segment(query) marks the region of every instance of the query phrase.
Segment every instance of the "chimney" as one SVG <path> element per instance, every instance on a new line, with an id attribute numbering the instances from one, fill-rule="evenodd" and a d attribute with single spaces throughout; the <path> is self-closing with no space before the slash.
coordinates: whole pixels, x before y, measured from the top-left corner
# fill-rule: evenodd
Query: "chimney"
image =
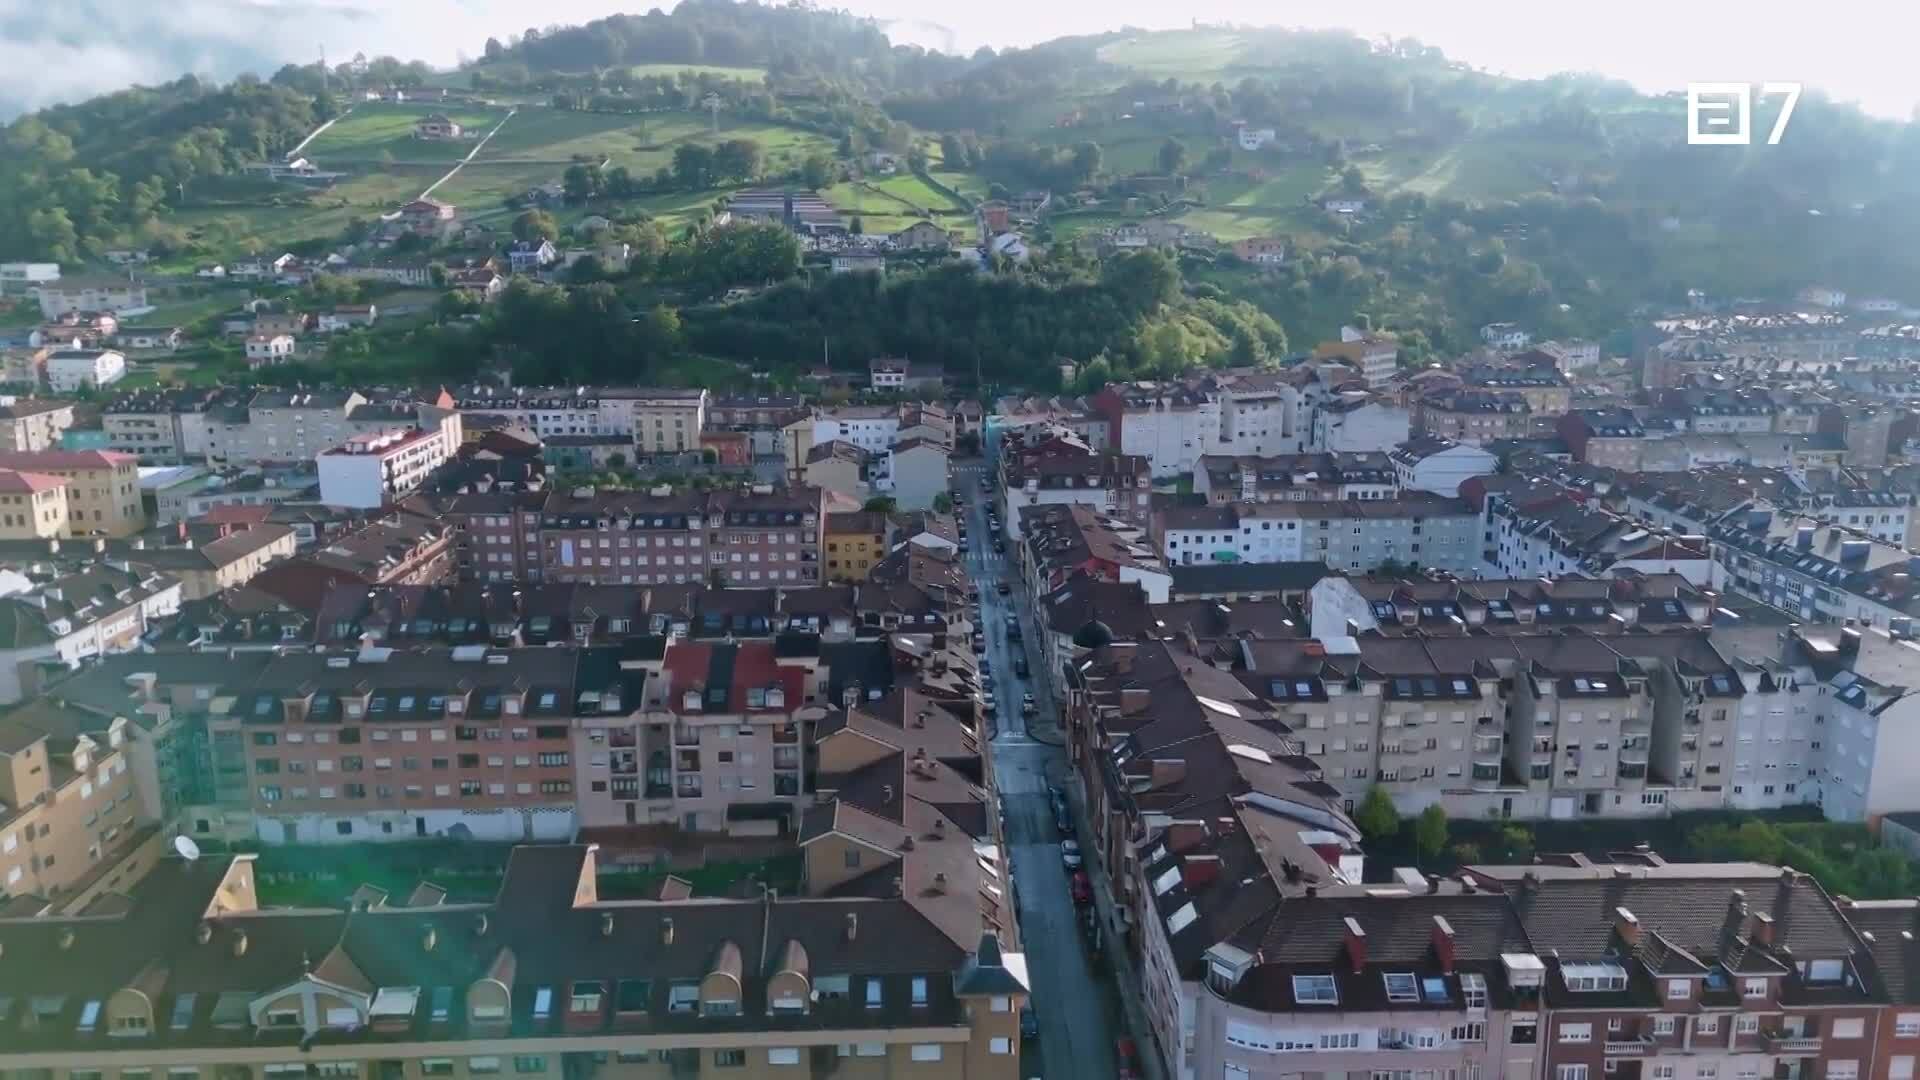
<path id="1" fill-rule="evenodd" d="M 1774 929 L 1774 921 L 1768 913 L 1762 912 L 1753 912 L 1749 917 L 1749 924 L 1748 935 L 1751 940 L 1759 944 L 1771 947 L 1774 943 L 1775 938 Z"/>
<path id="2" fill-rule="evenodd" d="M 662 918 L 661 929 L 662 945 L 672 945 L 674 940 L 674 923 L 671 917 Z"/>
<path id="3" fill-rule="evenodd" d="M 854 912 L 850 912 L 846 914 L 845 925 L 845 938 L 849 943 L 856 939 L 858 927 L 858 915 Z"/>
<path id="4" fill-rule="evenodd" d="M 1176 821 L 1168 826 L 1165 835 L 1165 840 L 1169 853 L 1182 854 L 1196 847 L 1206 839 L 1207 833 L 1204 825 L 1198 822 Z"/>
<path id="5" fill-rule="evenodd" d="M 1616 932 L 1629 947 L 1637 945 L 1640 937 L 1641 928 L 1636 916 L 1624 906 L 1617 906 L 1614 911 L 1614 924 Z"/>
<path id="6" fill-rule="evenodd" d="M 1811 551 L 1815 530 L 1814 526 L 1803 525 L 1796 528 L 1795 541 L 1796 548 L 1801 551 Z"/>
<path id="7" fill-rule="evenodd" d="M 1190 890 L 1198 890 L 1218 880 L 1221 863 L 1217 856 L 1195 856 L 1182 861 L 1180 868 L 1183 884 Z"/>
<path id="8" fill-rule="evenodd" d="M 1455 959 L 1455 937 L 1453 929 L 1450 924 L 1443 916 L 1435 915 L 1432 920 L 1431 937 L 1432 948 L 1444 974 L 1453 974 Z"/>
<path id="9" fill-rule="evenodd" d="M 941 895 L 945 894 L 948 881 L 947 876 L 944 872 L 936 872 L 933 878 L 930 891 L 936 895 Z"/>
<path id="10" fill-rule="evenodd" d="M 1367 959 L 1367 951 L 1366 934 L 1356 919 L 1350 916 L 1344 919 L 1344 948 L 1354 974 L 1363 973 Z"/>

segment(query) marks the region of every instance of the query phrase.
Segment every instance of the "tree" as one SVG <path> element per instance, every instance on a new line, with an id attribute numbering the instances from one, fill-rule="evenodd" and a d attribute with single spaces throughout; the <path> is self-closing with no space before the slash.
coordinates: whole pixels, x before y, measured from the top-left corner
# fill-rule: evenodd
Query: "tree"
<path id="1" fill-rule="evenodd" d="M 563 191 L 568 202 L 583 202 L 601 194 L 605 190 L 606 182 L 598 163 L 574 163 L 563 172 Z"/>
<path id="2" fill-rule="evenodd" d="M 864 224 L 861 216 L 856 214 L 851 219 L 849 225 L 849 232 L 853 235 L 864 235 Z"/>
<path id="3" fill-rule="evenodd" d="M 951 512 L 953 508 L 953 502 L 951 496 L 947 493 L 943 492 L 935 495 L 932 504 L 932 508 L 935 512 L 943 514 Z"/>
<path id="4" fill-rule="evenodd" d="M 1425 808 L 1416 818 L 1414 828 L 1416 847 L 1423 857 L 1430 859 L 1436 856 L 1445 848 L 1448 838 L 1448 820 L 1444 809 L 1437 803 Z"/>
<path id="5" fill-rule="evenodd" d="M 915 145 L 907 152 L 907 161 L 910 172 L 921 173 L 927 170 L 929 162 L 929 156 L 926 150 L 919 145 Z"/>
<path id="6" fill-rule="evenodd" d="M 1400 823 L 1399 814 L 1387 792 L 1380 785 L 1372 785 L 1354 815 L 1355 822 L 1370 840 L 1381 841 L 1397 835 Z"/>
<path id="7" fill-rule="evenodd" d="M 1502 827 L 1500 834 L 1500 843 L 1502 850 L 1499 858 L 1504 862 L 1523 863 L 1530 861 L 1535 845 L 1533 833 L 1528 826 L 1518 823 L 1512 823 Z"/>
<path id="8" fill-rule="evenodd" d="M 712 172 L 719 178 L 745 181 L 758 177 L 762 166 L 762 151 L 758 142 L 744 138 L 733 138 L 720 143 L 714 150 L 712 160 Z"/>
<path id="9" fill-rule="evenodd" d="M 820 152 L 810 155 L 803 160 L 800 167 L 800 176 L 803 184 L 807 187 L 816 189 L 828 186 L 833 181 L 835 170 L 832 159 Z"/>
<path id="10" fill-rule="evenodd" d="M 1187 149 L 1184 144 L 1176 138 L 1168 137 L 1161 146 L 1157 154 L 1157 159 L 1160 170 L 1163 174 L 1172 175 L 1178 174 L 1185 168 L 1188 158 Z"/>
<path id="11" fill-rule="evenodd" d="M 714 152 L 709 148 L 695 143 L 684 143 L 675 149 L 672 167 L 674 179 L 681 187 L 691 190 L 703 189 L 710 186 L 714 173 Z"/>
<path id="12" fill-rule="evenodd" d="M 576 260 L 568 269 L 568 280 L 574 284 L 588 284 L 606 278 L 606 268 L 597 255 L 588 254 Z"/>
<path id="13" fill-rule="evenodd" d="M 1102 166 L 1104 157 L 1102 148 L 1097 142 L 1086 141 L 1075 145 L 1072 156 L 1072 167 L 1075 175 L 1081 183 L 1090 181 L 1097 176 Z"/>
<path id="14" fill-rule="evenodd" d="M 490 61 L 496 60 L 505 55 L 506 50 L 502 43 L 496 37 L 488 37 L 484 46 L 484 58 Z"/>
<path id="15" fill-rule="evenodd" d="M 878 496 L 869 499 L 863 505 L 862 510 L 868 512 L 891 513 L 896 510 L 897 502 L 892 496 Z"/>
<path id="16" fill-rule="evenodd" d="M 535 209 L 524 212 L 514 219 L 511 226 L 512 235 L 518 240 L 536 243 L 540 240 L 551 240 L 559 236 L 559 229 L 552 215 L 542 210 Z"/>
<path id="17" fill-rule="evenodd" d="M 1362 196 L 1367 194 L 1368 190 L 1364 175 L 1358 167 L 1353 165 L 1349 165 L 1342 171 L 1341 190 L 1343 194 L 1351 196 Z"/>

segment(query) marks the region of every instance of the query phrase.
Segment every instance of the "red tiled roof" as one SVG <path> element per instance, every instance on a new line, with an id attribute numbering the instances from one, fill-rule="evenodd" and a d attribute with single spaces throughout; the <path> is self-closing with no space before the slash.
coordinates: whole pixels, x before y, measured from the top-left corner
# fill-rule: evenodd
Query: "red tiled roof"
<path id="1" fill-rule="evenodd" d="M 64 486 L 68 482 L 61 478 L 43 474 L 9 469 L 0 469 L 0 492 L 9 493 L 32 493 L 56 489 Z"/>
<path id="2" fill-rule="evenodd" d="M 0 468 L 30 471 L 53 469 L 89 469 L 132 464 L 137 460 L 135 456 L 118 452 L 99 450 L 71 451 L 50 451 L 33 452 L 0 451 Z"/>
<path id="3" fill-rule="evenodd" d="M 667 650 L 663 668 L 668 680 L 669 699 L 667 703 L 669 710 L 677 714 L 683 712 L 684 695 L 689 690 L 697 688 L 704 691 L 713 651 L 711 645 L 696 643 L 676 643 Z"/>

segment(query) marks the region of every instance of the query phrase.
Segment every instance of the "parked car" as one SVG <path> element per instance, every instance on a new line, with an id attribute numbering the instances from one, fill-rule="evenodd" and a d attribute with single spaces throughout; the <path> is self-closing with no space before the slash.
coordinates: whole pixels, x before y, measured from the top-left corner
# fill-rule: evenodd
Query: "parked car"
<path id="1" fill-rule="evenodd" d="M 985 639 L 983 633 L 976 631 L 972 638 L 972 649 L 975 654 L 984 654 L 985 650 Z"/>
<path id="2" fill-rule="evenodd" d="M 1022 1007 L 1020 1017 L 1020 1026 L 1021 1034 L 1024 1039 L 1036 1038 L 1039 1033 L 1036 1014 L 1032 1005 L 1028 1004 Z"/>
<path id="3" fill-rule="evenodd" d="M 1014 664 L 1016 675 L 1023 678 L 1028 677 L 1030 673 L 1028 662 L 1023 652 L 1015 655 Z"/>
<path id="4" fill-rule="evenodd" d="M 1031 716 L 1037 713 L 1037 706 L 1033 695 L 1029 692 L 1024 694 L 1022 700 L 1022 712 L 1026 715 Z"/>
<path id="5" fill-rule="evenodd" d="M 1006 544 L 1003 537 L 996 537 L 994 544 L 994 551 L 1000 554 L 1004 554 L 1006 550 Z"/>
<path id="6" fill-rule="evenodd" d="M 997 586 L 998 595 L 1005 596 L 1009 595 L 1011 591 L 1011 587 L 1009 583 L 1005 581 L 1000 581 Z"/>
<path id="7" fill-rule="evenodd" d="M 1067 869 L 1072 870 L 1079 869 L 1083 864 L 1083 857 L 1077 841 L 1072 839 L 1062 840 L 1061 848 L 1063 863 Z"/>
<path id="8" fill-rule="evenodd" d="M 1078 905 L 1085 905 L 1093 903 L 1093 897 L 1090 879 L 1084 870 L 1078 870 L 1073 872 L 1070 879 L 1070 891 L 1073 901 Z"/>
<path id="9" fill-rule="evenodd" d="M 1134 1042 L 1129 1038 L 1122 1038 L 1117 1041 L 1116 1052 L 1116 1060 L 1118 1064 L 1117 1080 L 1137 1080 L 1140 1076 L 1140 1065 Z"/>

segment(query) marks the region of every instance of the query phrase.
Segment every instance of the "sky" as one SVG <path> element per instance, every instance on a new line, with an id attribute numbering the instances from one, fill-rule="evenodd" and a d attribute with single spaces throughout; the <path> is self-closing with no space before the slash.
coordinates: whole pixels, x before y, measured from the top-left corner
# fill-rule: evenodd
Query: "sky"
<path id="1" fill-rule="evenodd" d="M 1475 66 L 1527 78 L 1571 70 L 1600 72 L 1653 92 L 1680 89 L 1688 81 L 1798 81 L 1881 116 L 1908 119 L 1920 103 L 1920 77 L 1913 73 L 1910 44 L 1920 33 L 1920 4 L 1910 0 L 1827 0 L 1817 5 L 1734 4 L 1731 0 L 1609 0 L 1594 5 L 1510 0 L 1344 0 L 1339 5 L 1277 4 L 1263 0 L 1052 0 L 969 0 L 964 5 L 923 0 L 845 0 L 847 9 L 892 23 L 896 38 L 969 51 L 981 44 L 1006 47 L 1127 26 L 1160 29 L 1205 22 L 1350 29 L 1365 36 L 1415 37 Z M 620 11 L 643 11 L 651 4 L 592 0 L 215 0 L 0 0 L 0 120 L 31 108 L 144 82 L 163 82 L 188 71 L 224 79 L 246 69 L 268 74 L 283 62 L 346 58 L 360 50 L 447 65 L 479 52 L 488 35 L 504 37 L 531 24 L 576 23 Z"/>

